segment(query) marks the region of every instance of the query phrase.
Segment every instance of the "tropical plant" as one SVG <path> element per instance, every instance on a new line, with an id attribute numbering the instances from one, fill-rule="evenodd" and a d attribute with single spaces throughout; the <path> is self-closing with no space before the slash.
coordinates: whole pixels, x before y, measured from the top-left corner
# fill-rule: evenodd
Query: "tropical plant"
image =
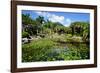
<path id="1" fill-rule="evenodd" d="M 89 30 L 89 23 L 85 22 L 73 22 L 70 26 L 70 27 L 72 30 L 72 35 L 75 35 L 84 36 L 82 35 L 86 32 L 83 31 L 88 30 Z M 87 33 L 89 33 L 88 31 Z M 84 32 L 84 33 L 83 34 L 83 32 Z"/>
<path id="2" fill-rule="evenodd" d="M 31 24 L 33 20 L 32 19 L 29 14 L 22 14 L 22 24 L 26 25 Z"/>
<path id="3" fill-rule="evenodd" d="M 29 33 L 24 31 L 23 33 L 22 31 L 22 38 L 24 38 L 29 37 Z"/>

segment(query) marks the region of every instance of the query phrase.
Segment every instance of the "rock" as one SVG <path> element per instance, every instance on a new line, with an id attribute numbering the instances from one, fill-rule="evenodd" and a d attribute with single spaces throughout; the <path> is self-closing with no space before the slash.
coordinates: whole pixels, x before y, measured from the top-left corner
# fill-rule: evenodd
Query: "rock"
<path id="1" fill-rule="evenodd" d="M 29 38 L 22 38 L 22 44 L 24 44 L 29 42 L 28 39 Z"/>

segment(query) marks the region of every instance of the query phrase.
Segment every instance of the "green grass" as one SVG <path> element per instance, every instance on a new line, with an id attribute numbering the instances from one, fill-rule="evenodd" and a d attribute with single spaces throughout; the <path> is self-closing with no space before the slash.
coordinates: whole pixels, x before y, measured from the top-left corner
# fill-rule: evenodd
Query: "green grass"
<path id="1" fill-rule="evenodd" d="M 35 61 L 42 60 L 41 57 L 42 57 L 46 54 L 49 49 L 54 48 L 52 47 L 56 44 L 54 42 L 48 39 L 39 39 L 41 40 L 32 41 L 32 42 L 28 44 L 24 44 L 22 47 L 22 49 L 23 53 L 22 51 L 23 56 L 22 54 L 23 63 L 25 60 L 25 62 L 28 61 Z M 43 60 L 44 60 L 44 59 L 43 58 Z"/>
<path id="2" fill-rule="evenodd" d="M 28 62 L 43 61 L 49 61 L 64 60 L 78 60 L 85 59 L 89 59 L 89 48 L 88 46 L 90 45 L 82 44 L 66 44 L 63 46 L 62 44 L 58 44 L 60 43 L 53 40 L 53 39 L 43 38 L 41 39 L 35 40 L 28 44 L 23 44 L 22 47 L 22 62 Z M 56 41 L 57 39 L 57 38 L 55 39 Z"/>

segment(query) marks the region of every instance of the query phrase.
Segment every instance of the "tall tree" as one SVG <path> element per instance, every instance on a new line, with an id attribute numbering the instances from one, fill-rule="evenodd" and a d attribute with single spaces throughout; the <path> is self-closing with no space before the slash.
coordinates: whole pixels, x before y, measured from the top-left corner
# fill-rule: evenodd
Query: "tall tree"
<path id="1" fill-rule="evenodd" d="M 43 30 L 43 24 L 45 21 L 43 16 L 38 16 L 36 19 L 36 24 L 38 29 L 40 29 L 41 29 L 41 34 Z M 38 32 L 38 31 L 37 29 L 37 34 Z"/>
<path id="2" fill-rule="evenodd" d="M 32 19 L 29 14 L 22 14 L 22 24 L 27 25 L 27 24 L 31 24 L 33 20 Z"/>

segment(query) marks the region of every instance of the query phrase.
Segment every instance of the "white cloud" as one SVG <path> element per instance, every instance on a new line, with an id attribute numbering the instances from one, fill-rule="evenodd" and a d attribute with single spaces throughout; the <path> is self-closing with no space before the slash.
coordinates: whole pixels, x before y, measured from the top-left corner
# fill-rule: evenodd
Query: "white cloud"
<path id="1" fill-rule="evenodd" d="M 67 18 L 67 19 L 63 16 L 59 16 L 55 14 L 52 14 L 48 12 L 44 12 L 40 11 L 41 12 L 36 12 L 36 14 L 43 16 L 47 18 L 49 18 L 47 19 L 53 22 L 58 22 L 62 24 L 67 27 L 68 26 L 71 24 L 71 19 Z"/>
<path id="2" fill-rule="evenodd" d="M 44 12 L 40 11 L 35 13 L 38 15 L 42 15 L 41 16 L 47 17 L 48 12 Z"/>
<path id="3" fill-rule="evenodd" d="M 49 20 L 53 22 L 59 22 L 63 24 L 65 18 L 63 17 L 65 16 L 60 16 L 46 12 L 36 12 L 37 14 L 48 18 L 48 20 Z"/>
<path id="4" fill-rule="evenodd" d="M 66 27 L 70 26 L 71 22 L 71 19 L 67 18 L 65 22 L 66 24 L 65 25 Z"/>
<path id="5" fill-rule="evenodd" d="M 58 16 L 54 14 L 52 14 L 49 18 L 50 21 L 55 22 L 59 22 L 63 24 L 65 18 L 63 17 L 65 16 Z"/>
<path id="6" fill-rule="evenodd" d="M 39 15 L 41 15 L 43 13 L 41 12 L 35 12 Z"/>

